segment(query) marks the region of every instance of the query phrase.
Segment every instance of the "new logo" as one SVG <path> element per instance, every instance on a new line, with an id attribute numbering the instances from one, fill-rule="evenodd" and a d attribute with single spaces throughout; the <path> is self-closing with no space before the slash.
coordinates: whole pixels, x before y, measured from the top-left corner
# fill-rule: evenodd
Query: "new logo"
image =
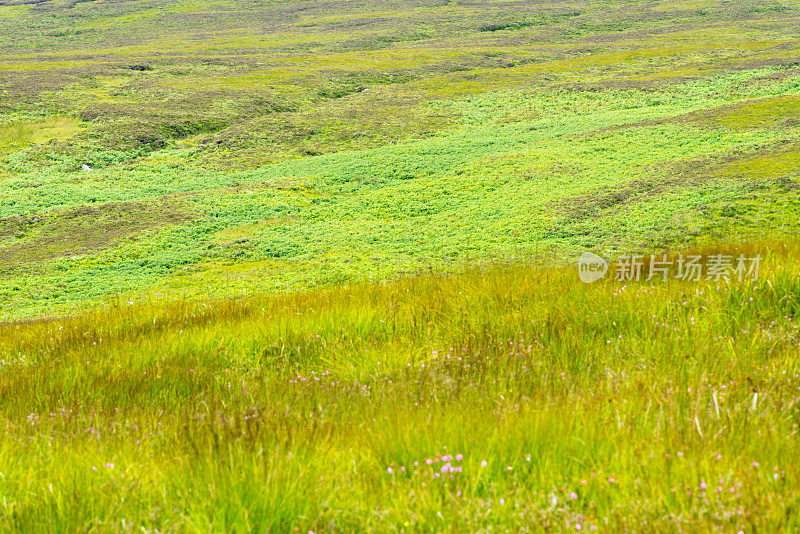
<path id="1" fill-rule="evenodd" d="M 601 257 L 589 252 L 583 252 L 578 259 L 578 267 L 580 280 L 585 283 L 592 283 L 603 278 L 608 273 L 608 263 Z"/>

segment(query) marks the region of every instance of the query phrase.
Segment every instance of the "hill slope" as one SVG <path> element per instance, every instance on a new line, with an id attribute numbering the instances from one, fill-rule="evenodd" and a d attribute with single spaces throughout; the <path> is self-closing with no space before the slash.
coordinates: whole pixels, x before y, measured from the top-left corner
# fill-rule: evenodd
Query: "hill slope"
<path id="1" fill-rule="evenodd" d="M 789 3 L 472 2 L 177 2 L 157 1 L 2 3 L 0 12 L 0 317 L 13 318 L 69 313 L 119 298 L 138 300 L 152 294 L 194 299 L 301 289 L 500 259 L 563 259 L 588 248 L 603 253 L 683 247 L 698 242 L 770 234 L 798 234 L 798 78 L 797 5 Z"/>

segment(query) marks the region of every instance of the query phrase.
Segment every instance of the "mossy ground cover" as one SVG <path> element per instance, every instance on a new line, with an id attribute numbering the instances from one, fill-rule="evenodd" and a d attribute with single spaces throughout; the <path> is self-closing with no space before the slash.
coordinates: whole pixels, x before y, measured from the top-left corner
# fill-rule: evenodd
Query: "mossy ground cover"
<path id="1" fill-rule="evenodd" d="M 234 0 L 109 2 L 0 0 L 0 321 L 0 425 L 0 526 L 17 530 L 180 531 L 580 529 L 796 529 L 797 477 L 792 461 L 797 445 L 797 237 L 800 233 L 800 62 L 798 2 L 420 1 L 347 2 Z M 762 253 L 769 258 L 759 283 L 580 284 L 570 262 L 587 249 L 610 258 L 633 253 L 678 253 L 695 247 Z"/>

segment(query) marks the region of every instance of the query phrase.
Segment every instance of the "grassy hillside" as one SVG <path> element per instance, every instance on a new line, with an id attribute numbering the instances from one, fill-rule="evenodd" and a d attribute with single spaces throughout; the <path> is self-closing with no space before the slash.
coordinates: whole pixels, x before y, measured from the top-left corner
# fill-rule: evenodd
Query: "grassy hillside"
<path id="1" fill-rule="evenodd" d="M 292 0 L 0 0 L 0 430 L 0 530 L 30 532 L 385 532 L 656 531 L 763 532 L 800 530 L 800 360 L 800 1 L 628 1 L 438 0 L 363 2 Z M 611 260 L 633 254 L 762 256 L 760 276 L 677 280 L 580 282 L 574 259 L 586 250 Z"/>
<path id="2" fill-rule="evenodd" d="M 799 529 L 800 473 L 797 466 L 800 314 L 800 244 L 793 242 L 761 242 L 728 252 L 765 255 L 758 281 L 581 284 L 574 268 L 497 268 L 444 276 L 427 275 L 384 285 L 359 285 L 303 294 L 197 304 L 120 306 L 76 318 L 0 328 L 0 416 L 6 435 L 0 443 L 0 525 L 5 530 L 203 532 L 435 531 L 518 530 L 789 531 Z"/>
<path id="3" fill-rule="evenodd" d="M 602 2 L 563 3 L 462 1 L 359 3 L 326 2 L 18 2 L 6 0 L 0 7 L 0 318 L 70 313 L 119 298 L 138 299 L 154 293 L 190 299 L 303 289 L 503 258 L 564 259 L 585 248 L 610 253 L 683 247 L 706 240 L 798 233 L 798 76 L 797 5 L 792 3 Z"/>

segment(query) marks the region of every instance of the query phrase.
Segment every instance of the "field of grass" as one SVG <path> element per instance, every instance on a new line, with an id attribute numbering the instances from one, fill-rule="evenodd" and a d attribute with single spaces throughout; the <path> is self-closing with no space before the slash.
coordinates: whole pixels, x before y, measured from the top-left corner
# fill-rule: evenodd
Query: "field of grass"
<path id="1" fill-rule="evenodd" d="M 487 531 L 591 530 L 752 532 L 799 529 L 800 318 L 800 2 L 793 0 L 692 1 L 384 0 L 373 2 L 290 0 L 0 0 L 0 429 L 0 530 L 132 532 Z M 633 254 L 684 254 L 691 251 L 765 257 L 759 279 L 581 284 L 574 263 L 584 250 L 612 259 Z"/>
<path id="2" fill-rule="evenodd" d="M 292 1 L 255 4 L 239 0 L 212 2 L 45 2 L 23 5 L 7 0 L 0 8 L 0 267 L 0 319 L 73 314 L 120 298 L 137 300 L 156 293 L 182 299 L 238 297 L 253 293 L 300 290 L 507 258 L 535 261 L 570 258 L 584 248 L 611 253 L 686 247 L 711 239 L 798 233 L 798 161 L 800 89 L 796 6 L 786 3 L 684 3 L 388 2 L 372 5 Z"/>
<path id="3" fill-rule="evenodd" d="M 75 531 L 399 531 L 552 530 L 653 531 L 694 530 L 726 532 L 797 531 L 800 500 L 799 437 L 800 244 L 795 240 L 700 251 L 765 256 L 757 280 L 580 283 L 574 267 L 497 266 L 449 275 L 425 275 L 382 285 L 360 284 L 325 291 L 191 304 L 119 304 L 78 318 L 4 326 L 0 331 L 0 412 L 6 433 L 0 445 L 0 523 L 3 529 Z"/>

